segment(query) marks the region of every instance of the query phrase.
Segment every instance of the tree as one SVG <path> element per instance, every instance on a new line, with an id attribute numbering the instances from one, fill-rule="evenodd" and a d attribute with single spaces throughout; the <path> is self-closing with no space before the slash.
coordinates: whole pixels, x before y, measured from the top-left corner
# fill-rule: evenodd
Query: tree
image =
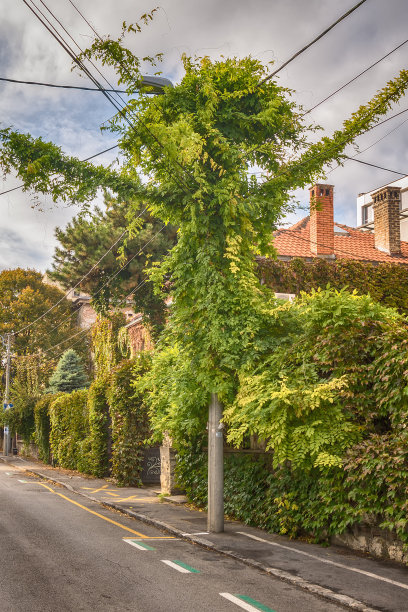
<path id="1" fill-rule="evenodd" d="M 33 324 L 35 320 L 58 302 L 65 295 L 57 287 L 43 282 L 41 274 L 34 270 L 27 270 L 16 268 L 0 272 L 0 333 L 3 334 L 19 332 L 13 337 L 13 353 L 19 355 L 32 355 L 40 351 L 44 351 L 68 338 L 75 329 L 75 317 L 70 317 L 72 310 L 71 304 L 67 300 L 63 300 L 47 315 Z M 50 352 L 50 358 L 54 354 Z"/>
<path id="2" fill-rule="evenodd" d="M 49 381 L 49 385 L 48 392 L 53 393 L 64 392 L 69 393 L 75 390 L 87 388 L 88 384 L 87 377 L 83 366 L 78 355 L 73 349 L 68 349 L 61 357 L 56 368 Z"/>
<path id="3" fill-rule="evenodd" d="M 158 292 L 169 279 L 172 289 L 173 304 L 167 332 L 168 342 L 178 348 L 204 394 L 217 391 L 225 402 L 232 401 L 237 390 L 237 370 L 255 365 L 270 345 L 274 313 L 272 292 L 259 283 L 254 260 L 256 254 L 274 256 L 271 236 L 283 215 L 290 209 L 292 190 L 314 182 L 324 174 L 323 167 L 333 161 L 341 163 L 344 149 L 360 134 L 371 128 L 408 87 L 408 71 L 404 70 L 371 100 L 344 122 L 343 128 L 313 144 L 308 140 L 313 131 L 303 118 L 304 112 L 290 99 L 290 92 L 272 80 L 264 81 L 268 68 L 253 58 L 212 60 L 207 57 L 193 59 L 183 57 L 185 75 L 176 87 L 166 89 L 163 95 L 153 99 L 143 93 L 128 102 L 126 121 L 122 112 L 114 118 L 109 127 L 119 135 L 126 162 L 119 176 L 104 175 L 98 168 L 83 167 L 84 181 L 78 188 L 79 162 L 66 158 L 56 146 L 5 130 L 0 133 L 3 145 L 0 161 L 6 172 L 13 167 L 26 186 L 51 195 L 85 201 L 94 195 L 96 182 L 117 192 L 131 189 L 130 182 L 135 181 L 134 191 L 141 190 L 154 215 L 178 228 L 178 242 L 161 264 L 152 269 L 151 275 Z M 122 44 L 126 33 L 141 28 L 125 26 L 120 40 L 96 39 L 81 57 L 97 59 L 116 70 L 129 95 L 134 94 L 141 80 L 141 60 Z M 142 184 L 134 179 L 137 171 L 150 179 Z M 263 178 L 258 182 L 253 172 L 254 165 L 262 170 Z M 131 121 L 136 116 L 138 130 Z M 75 171 L 72 180 L 69 173 L 72 167 Z M 56 185 L 55 172 L 61 177 Z"/>
<path id="4" fill-rule="evenodd" d="M 55 234 L 59 244 L 55 250 L 52 270 L 47 272 L 48 276 L 66 288 L 74 286 L 85 276 L 92 266 L 92 271 L 80 284 L 81 289 L 94 296 L 93 305 L 98 312 L 106 313 L 110 307 L 126 303 L 125 298 L 130 295 L 133 299 L 135 309 L 143 313 L 145 322 L 155 331 L 160 331 L 164 323 L 166 307 L 162 296 L 154 295 L 152 283 L 144 271 L 150 261 L 160 261 L 175 243 L 176 231 L 172 225 L 165 226 L 148 212 L 145 204 L 134 204 L 134 215 L 141 215 L 130 229 L 128 236 L 120 240 L 128 225 L 127 214 L 129 206 L 128 202 L 120 202 L 105 195 L 106 211 L 97 208 L 86 216 L 82 214 L 75 217 L 64 230 L 56 228 Z M 120 270 L 129 260 L 130 264 Z M 111 249 L 116 240 L 118 245 Z M 114 278 L 107 284 L 109 277 Z"/>

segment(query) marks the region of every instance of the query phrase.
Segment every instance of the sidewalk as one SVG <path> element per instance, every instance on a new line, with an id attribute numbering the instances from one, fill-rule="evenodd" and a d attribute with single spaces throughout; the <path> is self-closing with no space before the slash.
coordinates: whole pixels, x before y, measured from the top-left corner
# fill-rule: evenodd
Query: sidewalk
<path id="1" fill-rule="evenodd" d="M 178 497 L 162 500 L 158 495 L 158 489 L 153 487 L 135 488 L 118 487 L 106 480 L 87 478 L 17 457 L 0 457 L 13 469 L 24 470 L 60 485 L 79 495 L 124 513 L 136 519 L 200 546 L 216 551 L 350 609 L 371 612 L 375 610 L 385 612 L 408 612 L 408 568 L 392 562 L 380 561 L 337 547 L 324 548 L 318 545 L 311 544 L 268 533 L 236 521 L 226 520 L 224 534 L 207 534 L 206 513 L 186 507 Z"/>

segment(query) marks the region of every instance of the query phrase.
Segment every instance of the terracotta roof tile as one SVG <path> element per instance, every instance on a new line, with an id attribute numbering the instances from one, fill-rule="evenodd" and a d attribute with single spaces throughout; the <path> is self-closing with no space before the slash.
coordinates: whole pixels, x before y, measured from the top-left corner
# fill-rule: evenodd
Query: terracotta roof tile
<path id="1" fill-rule="evenodd" d="M 397 255 L 391 256 L 375 248 L 374 243 L 374 235 L 369 232 L 350 227 L 335 222 L 335 226 L 346 231 L 348 235 L 334 235 L 334 253 L 337 259 L 346 259 L 377 262 L 385 262 L 403 264 L 408 265 L 408 242 L 401 241 L 401 254 Z M 294 225 L 287 229 L 280 229 L 274 235 L 273 243 L 279 255 L 285 257 L 295 257 L 312 258 L 317 257 L 310 250 L 309 216 Z"/>

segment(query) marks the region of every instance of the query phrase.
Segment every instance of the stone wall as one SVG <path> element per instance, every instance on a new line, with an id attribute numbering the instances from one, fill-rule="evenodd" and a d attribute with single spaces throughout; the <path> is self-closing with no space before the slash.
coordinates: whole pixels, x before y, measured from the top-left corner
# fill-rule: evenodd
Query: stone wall
<path id="1" fill-rule="evenodd" d="M 129 338 L 132 354 L 145 350 L 153 350 L 153 343 L 149 333 L 147 329 L 143 325 L 141 317 L 140 320 L 138 320 L 133 323 L 128 324 L 127 328 L 128 330 Z"/>
<path id="2" fill-rule="evenodd" d="M 347 548 L 369 554 L 375 557 L 383 559 L 388 559 L 403 563 L 408 563 L 408 553 L 404 552 L 402 543 L 395 534 L 387 530 L 380 529 L 378 526 L 366 524 L 357 524 L 343 534 L 331 537 L 331 543 L 337 545 L 347 547 Z"/>

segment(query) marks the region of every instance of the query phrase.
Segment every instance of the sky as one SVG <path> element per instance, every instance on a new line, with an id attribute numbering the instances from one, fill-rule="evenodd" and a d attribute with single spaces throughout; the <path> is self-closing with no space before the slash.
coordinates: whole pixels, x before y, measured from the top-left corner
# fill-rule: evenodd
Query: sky
<path id="1" fill-rule="evenodd" d="M 137 21 L 143 13 L 159 5 L 153 22 L 139 34 L 126 40 L 133 52 L 141 56 L 161 52 L 165 55 L 160 71 L 175 83 L 183 77 L 181 55 L 207 55 L 214 59 L 224 56 L 254 56 L 274 70 L 355 4 L 356 0 L 231 0 L 161 0 L 160 4 L 151 1 L 127 0 L 72 0 L 100 35 L 119 36 L 123 20 L 129 23 Z M 294 90 L 294 100 L 308 109 L 405 40 L 408 9 L 406 0 L 368 0 L 323 38 L 280 72 L 277 78 L 280 85 Z M 115 144 L 115 135 L 100 130 L 102 124 L 113 115 L 113 108 L 100 92 L 86 92 L 0 82 L 0 126 L 14 128 L 56 143 L 67 153 L 83 159 Z M 21 0 L 2 0 L 2 15 L 0 23 L 0 77 L 68 85 L 93 86 L 85 77 L 71 70 L 71 60 Z M 55 246 L 54 230 L 56 226 L 63 227 L 80 211 L 77 207 L 55 204 L 47 197 L 17 190 L 0 196 L 0 269 L 19 267 L 34 268 L 43 272 L 50 267 Z M 309 119 L 323 128 L 322 135 L 330 135 L 361 104 L 365 103 L 402 69 L 408 67 L 408 43 L 310 114 Z M 335 221 L 356 226 L 356 198 L 358 193 L 369 191 L 400 177 L 396 174 L 350 161 L 332 171 L 322 181 L 335 185 Z M 358 138 L 357 143 L 362 152 L 357 158 L 408 175 L 408 112 Z M 68 0 L 43 0 L 82 48 L 91 44 L 93 32 Z M 294 195 L 302 206 L 285 221 L 290 223 L 303 216 L 309 200 L 308 190 L 299 190 Z M 0 192 L 21 184 L 15 176 L 0 177 Z M 117 159 L 117 152 L 113 151 L 97 158 L 98 163 L 110 164 Z M 408 95 L 389 111 L 389 116 L 408 107 Z M 109 81 L 116 85 L 114 72 L 101 68 Z M 355 149 L 350 147 L 346 154 L 355 155 Z M 44 10 L 41 0 L 33 0 Z"/>

